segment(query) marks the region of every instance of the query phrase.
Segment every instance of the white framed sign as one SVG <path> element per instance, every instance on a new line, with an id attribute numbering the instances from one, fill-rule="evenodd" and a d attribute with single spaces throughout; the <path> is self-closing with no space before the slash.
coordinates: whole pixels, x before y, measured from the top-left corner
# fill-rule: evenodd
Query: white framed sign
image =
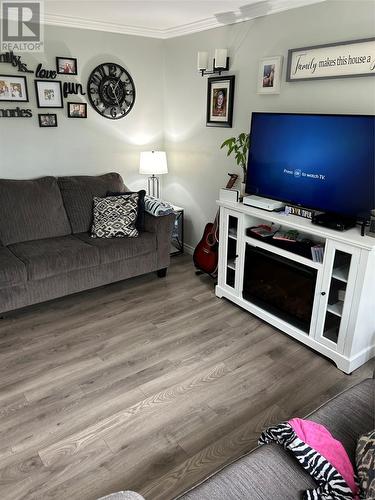
<path id="1" fill-rule="evenodd" d="M 375 38 L 365 39 L 334 43 L 309 47 L 290 49 L 288 52 L 288 60 L 286 80 L 290 82 L 304 80 L 367 76 L 375 76 Z"/>

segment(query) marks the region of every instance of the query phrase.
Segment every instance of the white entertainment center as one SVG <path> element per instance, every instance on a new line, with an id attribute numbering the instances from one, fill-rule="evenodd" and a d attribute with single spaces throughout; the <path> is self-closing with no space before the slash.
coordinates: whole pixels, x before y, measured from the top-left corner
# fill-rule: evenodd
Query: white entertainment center
<path id="1" fill-rule="evenodd" d="M 314 225 L 308 219 L 276 212 L 269 212 L 240 203 L 219 201 L 220 211 L 220 233 L 217 297 L 224 297 L 334 361 L 340 370 L 350 373 L 375 355 L 375 238 L 361 236 L 359 227 L 342 232 L 328 229 Z M 311 256 L 294 253 L 292 242 L 289 249 L 273 245 L 273 240 L 256 238 L 248 231 L 252 226 L 279 224 L 282 230 L 296 230 L 306 238 L 324 246 L 324 258 L 322 263 L 313 261 Z"/>

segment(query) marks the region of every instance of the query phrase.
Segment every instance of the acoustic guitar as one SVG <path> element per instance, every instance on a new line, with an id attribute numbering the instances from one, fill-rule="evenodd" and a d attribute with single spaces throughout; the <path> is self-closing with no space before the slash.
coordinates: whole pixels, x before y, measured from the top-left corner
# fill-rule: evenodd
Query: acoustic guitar
<path id="1" fill-rule="evenodd" d="M 218 253 L 219 231 L 219 210 L 213 223 L 207 223 L 205 227 L 203 235 L 194 252 L 193 257 L 195 267 L 200 271 L 211 275 L 216 272 L 218 264 Z M 228 174 L 230 178 L 226 186 L 227 189 L 231 189 L 239 176 L 236 174 Z"/>

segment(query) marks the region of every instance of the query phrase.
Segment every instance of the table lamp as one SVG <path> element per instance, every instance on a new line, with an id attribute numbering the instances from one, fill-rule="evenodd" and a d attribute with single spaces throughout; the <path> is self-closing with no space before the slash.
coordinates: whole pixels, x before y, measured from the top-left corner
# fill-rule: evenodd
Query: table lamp
<path id="1" fill-rule="evenodd" d="M 166 153 L 162 151 L 149 151 L 145 152 L 140 152 L 140 164 L 139 173 L 142 174 L 150 175 L 148 178 L 148 194 L 157 198 L 161 197 L 160 196 L 160 184 L 158 175 L 164 174 L 168 173 L 167 161 L 166 157 Z"/>

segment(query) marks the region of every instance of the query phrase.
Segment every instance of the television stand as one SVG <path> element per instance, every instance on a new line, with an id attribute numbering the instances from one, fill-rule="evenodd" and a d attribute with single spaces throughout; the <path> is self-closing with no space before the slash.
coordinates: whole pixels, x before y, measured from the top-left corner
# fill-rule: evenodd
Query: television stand
<path id="1" fill-rule="evenodd" d="M 373 312 L 375 301 L 375 239 L 368 236 L 362 236 L 358 227 L 342 232 L 312 224 L 310 220 L 291 215 L 266 211 L 239 203 L 220 201 L 220 231 L 217 297 L 224 297 L 306 345 L 334 361 L 340 370 L 350 373 L 375 355 L 375 316 Z M 254 238 L 248 228 L 265 224 L 270 225 L 279 224 L 281 231 L 297 230 L 303 238 L 324 247 L 323 262 L 315 262 L 308 253 L 293 242 L 280 244 L 265 238 Z"/>

